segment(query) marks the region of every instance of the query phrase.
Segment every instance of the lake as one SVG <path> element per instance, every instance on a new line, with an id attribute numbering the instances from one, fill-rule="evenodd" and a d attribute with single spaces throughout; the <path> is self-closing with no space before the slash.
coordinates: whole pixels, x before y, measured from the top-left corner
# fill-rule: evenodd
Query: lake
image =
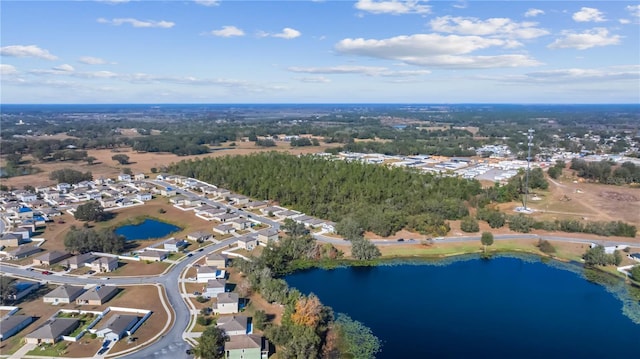
<path id="1" fill-rule="evenodd" d="M 421 263 L 343 268 L 330 270 L 314 269 L 289 275 L 285 278 L 289 285 L 306 294 L 315 293 L 323 303 L 367 325 L 384 345 L 377 358 L 584 358 L 617 358 L 638 356 L 640 348 L 640 326 L 624 315 L 620 292 L 627 292 L 621 280 L 620 285 L 609 288 L 585 280 L 581 275 L 581 266 L 553 262 L 549 265 L 531 258 L 495 257 L 488 260 L 468 256 L 459 260 L 438 265 Z M 640 317 L 640 303 L 627 299 L 624 310 L 636 318 Z"/>
<path id="2" fill-rule="evenodd" d="M 128 240 L 144 240 L 164 237 L 174 232 L 181 230 L 181 228 L 177 226 L 163 222 L 151 219 L 145 219 L 142 223 L 134 225 L 127 225 L 116 228 L 114 232 L 119 235 L 123 236 Z"/>

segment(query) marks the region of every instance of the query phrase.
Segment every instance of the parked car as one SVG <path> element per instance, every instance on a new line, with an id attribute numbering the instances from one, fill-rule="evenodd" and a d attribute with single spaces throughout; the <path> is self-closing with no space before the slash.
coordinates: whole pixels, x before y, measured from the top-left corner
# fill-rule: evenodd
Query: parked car
<path id="1" fill-rule="evenodd" d="M 50 275 L 53 274 L 49 271 L 43 271 L 42 274 L 46 275 Z"/>
<path id="2" fill-rule="evenodd" d="M 402 242 L 405 240 L 402 238 L 397 239 L 398 242 Z"/>

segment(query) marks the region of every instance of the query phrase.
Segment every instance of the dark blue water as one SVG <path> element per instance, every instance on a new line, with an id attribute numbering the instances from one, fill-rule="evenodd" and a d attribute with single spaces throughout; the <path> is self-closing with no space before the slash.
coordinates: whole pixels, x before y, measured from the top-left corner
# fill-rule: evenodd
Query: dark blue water
<path id="1" fill-rule="evenodd" d="M 530 262 L 515 258 L 495 258 L 490 260 L 472 259 L 441 266 L 404 264 L 393 266 L 342 268 L 331 270 L 316 269 L 294 274 L 285 278 L 289 285 L 307 294 L 312 292 L 336 312 L 343 312 L 370 327 L 383 343 L 382 351 L 377 358 L 612 358 L 637 357 L 640 349 L 640 327 L 622 313 L 622 302 L 600 285 L 589 282 L 577 274 L 538 262 Z M 639 307 L 635 302 L 632 311 Z"/>
<path id="2" fill-rule="evenodd" d="M 115 229 L 115 233 L 123 236 L 128 240 L 143 240 L 157 238 L 161 238 L 166 236 L 181 229 L 180 227 L 170 224 L 150 219 L 145 219 L 142 223 L 135 225 L 126 225 Z"/>

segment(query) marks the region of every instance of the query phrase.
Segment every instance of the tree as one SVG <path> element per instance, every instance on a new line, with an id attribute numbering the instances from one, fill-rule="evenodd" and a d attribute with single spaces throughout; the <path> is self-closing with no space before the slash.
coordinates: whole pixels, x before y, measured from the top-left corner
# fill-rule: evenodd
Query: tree
<path id="1" fill-rule="evenodd" d="M 556 250 L 554 246 L 548 241 L 546 240 L 540 239 L 537 245 L 541 252 L 548 254 L 550 254 L 556 252 Z"/>
<path id="2" fill-rule="evenodd" d="M 117 161 L 119 164 L 124 165 L 128 164 L 130 157 L 124 154 L 117 154 L 113 156 L 112 155 L 112 160 Z"/>
<path id="3" fill-rule="evenodd" d="M 490 232 L 483 232 L 481 236 L 481 243 L 483 244 L 484 248 L 484 252 L 486 252 L 486 248 L 487 246 L 491 246 L 494 242 L 494 237 L 492 233 Z"/>
<path id="4" fill-rule="evenodd" d="M 69 168 L 57 170 L 51 172 L 49 176 L 50 180 L 55 180 L 59 183 L 65 183 L 74 184 L 78 183 L 82 181 L 91 181 L 93 178 L 91 172 L 87 172 L 83 173 Z"/>
<path id="5" fill-rule="evenodd" d="M 17 292 L 15 285 L 14 279 L 10 277 L 0 276 L 0 304 L 5 305 L 13 302 L 13 297 Z"/>
<path id="6" fill-rule="evenodd" d="M 252 320 L 252 322 L 256 329 L 260 330 L 264 330 L 266 326 L 268 319 L 268 317 L 264 310 L 257 310 L 254 314 Z"/>
<path id="7" fill-rule="evenodd" d="M 122 169 L 122 173 L 124 174 L 133 175 L 133 172 L 131 168 L 127 167 L 126 167 Z"/>
<path id="8" fill-rule="evenodd" d="M 479 225 L 477 220 L 471 217 L 466 217 L 462 219 L 461 224 L 461 230 L 468 233 L 477 232 L 479 231 Z"/>
<path id="9" fill-rule="evenodd" d="M 345 346 L 346 351 L 353 359 L 365 359 L 374 358 L 381 348 L 380 340 L 372 333 L 371 329 L 367 327 L 359 321 L 354 320 L 345 314 L 339 313 L 334 323 L 336 329 L 339 333 L 341 339 Z"/>
<path id="10" fill-rule="evenodd" d="M 307 326 L 315 328 L 320 321 L 323 307 L 318 297 L 311 293 L 308 297 L 303 297 L 298 300 L 295 305 L 295 311 L 291 315 L 291 319 L 295 325 L 300 325 Z"/>
<path id="11" fill-rule="evenodd" d="M 105 219 L 105 214 L 104 209 L 98 201 L 92 200 L 78 206 L 74 214 L 75 219 L 83 221 L 101 221 Z"/>
<path id="12" fill-rule="evenodd" d="M 362 260 L 369 260 L 374 259 L 380 256 L 381 254 L 378 248 L 371 242 L 361 237 L 357 238 L 351 239 L 352 247 L 352 255 L 355 259 Z"/>
<path id="13" fill-rule="evenodd" d="M 94 162 L 98 159 L 92 156 L 89 156 L 84 159 L 87 161 L 88 165 L 93 165 L 94 163 Z"/>
<path id="14" fill-rule="evenodd" d="M 224 331 L 216 326 L 209 326 L 204 331 L 198 341 L 198 343 L 194 348 L 194 353 L 196 357 L 203 359 L 222 359 L 224 356 L 224 345 L 228 337 Z"/>

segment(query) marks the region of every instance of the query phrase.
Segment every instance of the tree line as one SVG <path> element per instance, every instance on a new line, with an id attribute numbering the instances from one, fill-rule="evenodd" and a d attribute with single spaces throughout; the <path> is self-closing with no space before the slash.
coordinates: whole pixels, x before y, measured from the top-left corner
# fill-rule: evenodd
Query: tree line
<path id="1" fill-rule="evenodd" d="M 384 236 L 392 234 L 406 225 L 413 217 L 427 214 L 445 220 L 456 220 L 469 214 L 465 202 L 482 191 L 478 181 L 420 173 L 412 170 L 345 161 L 330 161 L 312 155 L 296 156 L 274 152 L 243 156 L 210 158 L 182 161 L 168 167 L 169 172 L 199 179 L 254 198 L 275 201 L 313 216 L 338 222 L 348 216 L 357 222 L 361 228 Z"/>

